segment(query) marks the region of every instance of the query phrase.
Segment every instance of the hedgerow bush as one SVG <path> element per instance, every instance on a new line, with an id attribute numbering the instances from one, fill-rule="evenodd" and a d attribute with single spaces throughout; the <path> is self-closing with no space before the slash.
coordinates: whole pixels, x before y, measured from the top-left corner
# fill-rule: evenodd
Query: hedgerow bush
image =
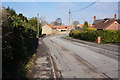
<path id="1" fill-rule="evenodd" d="M 101 36 L 103 44 L 104 43 L 120 43 L 120 30 L 104 30 L 104 32 Z"/>
<path id="2" fill-rule="evenodd" d="M 75 38 L 79 38 L 80 31 L 79 30 L 75 30 L 73 33 L 73 37 Z"/>
<path id="3" fill-rule="evenodd" d="M 10 9 L 4 9 L 2 15 L 3 13 L 3 19 L 2 17 L 3 22 L 2 27 L 2 79 L 8 80 L 6 79 L 9 78 L 26 78 L 27 70 L 26 72 L 25 66 L 29 61 L 29 60 L 36 51 L 36 49 L 38 45 L 38 39 L 36 37 L 36 31 L 30 26 L 36 26 L 34 25 L 30 25 L 32 24 L 28 23 L 28 20 L 23 16 L 19 17 L 15 12 L 12 8 L 12 10 Z M 10 14 L 7 14 L 8 13 Z M 21 19 L 22 18 L 24 19 Z"/>
<path id="4" fill-rule="evenodd" d="M 97 41 L 97 37 L 100 36 L 101 36 L 101 42 L 104 43 L 119 43 L 120 41 L 120 30 L 86 30 L 82 31 L 78 30 L 75 30 L 70 32 L 70 37 L 76 38 L 79 39 L 89 41 Z"/>

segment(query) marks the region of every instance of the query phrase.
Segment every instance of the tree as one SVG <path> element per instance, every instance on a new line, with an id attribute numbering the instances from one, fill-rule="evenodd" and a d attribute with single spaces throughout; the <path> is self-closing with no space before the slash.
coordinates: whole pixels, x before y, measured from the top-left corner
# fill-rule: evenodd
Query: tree
<path id="1" fill-rule="evenodd" d="M 55 23 L 54 22 L 50 22 L 51 25 L 55 25 Z"/>
<path id="2" fill-rule="evenodd" d="M 26 17 L 22 15 L 24 14 L 20 13 L 18 16 L 22 21 L 26 21 L 28 24 L 28 21 Z"/>
<path id="3" fill-rule="evenodd" d="M 52 24 L 53 25 L 62 25 L 62 21 L 61 18 L 57 18 L 54 23 L 53 21 Z"/>
<path id="4" fill-rule="evenodd" d="M 3 8 L 2 11 L 2 45 L 3 43 L 2 48 L 2 54 L 3 52 L 2 58 L 3 56 L 2 65 L 3 63 L 2 72 L 2 79 L 11 78 L 22 78 L 26 77 L 26 71 L 25 66 L 28 61 L 32 55 L 34 52 L 35 54 L 35 49 L 37 44 L 36 43 L 37 39 L 36 38 L 36 32 L 28 26 L 27 28 L 27 25 L 33 26 L 35 25 L 32 25 L 28 23 L 27 23 L 20 18 L 21 17 L 15 16 L 17 15 L 15 11 L 13 9 L 7 8 L 8 9 Z M 26 16 L 24 16 L 20 14 L 20 16 L 24 17 Z"/>
<path id="5" fill-rule="evenodd" d="M 7 10 L 7 13 L 8 11 L 11 16 L 15 15 L 16 17 L 16 13 L 14 9 L 10 9 L 9 7 L 5 10 Z"/>
<path id="6" fill-rule="evenodd" d="M 20 19 L 24 21 L 24 17 L 22 13 L 21 13 L 17 16 L 21 18 Z"/>
<path id="7" fill-rule="evenodd" d="M 76 30 L 77 29 L 78 29 L 77 25 L 79 24 L 79 21 L 74 21 L 73 24 Z"/>
<path id="8" fill-rule="evenodd" d="M 6 8 L 7 11 L 11 10 L 10 9 L 9 5 L 8 8 Z"/>
<path id="9" fill-rule="evenodd" d="M 86 30 L 89 26 L 88 27 L 88 22 L 87 21 L 84 23 L 83 30 Z"/>
<path id="10" fill-rule="evenodd" d="M 9 26 L 10 26 L 8 22 L 7 12 L 5 8 L 3 8 L 2 11 L 2 36 L 3 36 L 10 32 L 11 30 Z"/>
<path id="11" fill-rule="evenodd" d="M 27 17 L 24 17 L 24 22 L 25 20 L 28 24 L 28 20 Z"/>
<path id="12" fill-rule="evenodd" d="M 32 29 L 36 31 L 37 31 L 37 17 L 33 17 L 29 19 L 28 22 L 31 26 Z"/>
<path id="13" fill-rule="evenodd" d="M 40 17 L 40 22 L 42 27 L 43 26 L 49 23 L 45 20 L 45 17 Z"/>
<path id="14" fill-rule="evenodd" d="M 36 33 L 37 31 L 37 26 L 38 24 L 37 17 L 32 17 L 34 18 L 30 18 L 28 21 L 29 25 L 28 23 L 28 27 L 29 27 L 35 31 Z M 39 33 L 41 36 L 42 29 L 43 28 L 41 28 L 45 20 L 43 20 L 42 23 L 40 21 L 39 26 L 39 32 L 41 33 Z"/>

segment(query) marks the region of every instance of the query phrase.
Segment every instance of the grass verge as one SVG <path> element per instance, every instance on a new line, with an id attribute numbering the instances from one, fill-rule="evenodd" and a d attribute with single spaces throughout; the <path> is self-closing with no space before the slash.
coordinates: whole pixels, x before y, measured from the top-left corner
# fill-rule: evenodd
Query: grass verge
<path id="1" fill-rule="evenodd" d="M 34 60 L 35 61 L 36 54 L 33 54 L 31 58 L 30 58 L 28 63 L 25 65 L 25 70 L 26 68 L 27 73 L 26 77 L 30 78 L 29 77 L 35 64 Z"/>
<path id="2" fill-rule="evenodd" d="M 68 38 L 72 38 L 73 37 L 67 36 Z"/>

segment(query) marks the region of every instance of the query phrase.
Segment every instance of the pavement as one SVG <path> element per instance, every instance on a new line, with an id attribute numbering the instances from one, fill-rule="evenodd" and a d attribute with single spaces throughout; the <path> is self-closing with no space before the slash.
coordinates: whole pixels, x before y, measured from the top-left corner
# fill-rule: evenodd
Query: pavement
<path id="1" fill-rule="evenodd" d="M 52 36 L 44 38 L 43 40 L 46 45 L 47 46 L 50 53 L 53 58 L 53 59 L 63 78 L 75 78 L 73 79 L 80 78 L 118 78 L 118 53 L 116 48 L 111 48 L 115 50 L 109 50 L 110 48 L 109 49 L 99 47 L 88 45 L 90 43 L 86 43 L 86 44 L 71 40 L 66 39 L 62 38 L 67 35 L 60 35 L 58 36 Z"/>
<path id="2" fill-rule="evenodd" d="M 32 71 L 31 78 L 39 78 L 37 79 L 41 78 L 42 79 L 46 79 L 53 78 L 52 65 L 50 59 L 49 53 L 47 48 L 44 43 L 42 39 L 39 39 L 39 44 L 37 50 L 36 56 L 34 69 Z"/>

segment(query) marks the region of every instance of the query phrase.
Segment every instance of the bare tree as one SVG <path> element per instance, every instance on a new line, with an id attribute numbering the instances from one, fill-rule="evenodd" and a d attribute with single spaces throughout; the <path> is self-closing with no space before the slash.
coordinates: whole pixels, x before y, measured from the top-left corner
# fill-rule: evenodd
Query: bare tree
<path id="1" fill-rule="evenodd" d="M 42 26 L 48 24 L 48 23 L 45 19 L 45 17 L 40 17 L 40 22 Z"/>
<path id="2" fill-rule="evenodd" d="M 54 22 L 51 22 L 52 25 L 62 25 L 62 21 L 61 18 L 57 18 Z"/>
<path id="3" fill-rule="evenodd" d="M 79 21 L 74 21 L 73 24 L 76 30 L 77 29 L 78 29 L 77 25 L 79 24 Z"/>

